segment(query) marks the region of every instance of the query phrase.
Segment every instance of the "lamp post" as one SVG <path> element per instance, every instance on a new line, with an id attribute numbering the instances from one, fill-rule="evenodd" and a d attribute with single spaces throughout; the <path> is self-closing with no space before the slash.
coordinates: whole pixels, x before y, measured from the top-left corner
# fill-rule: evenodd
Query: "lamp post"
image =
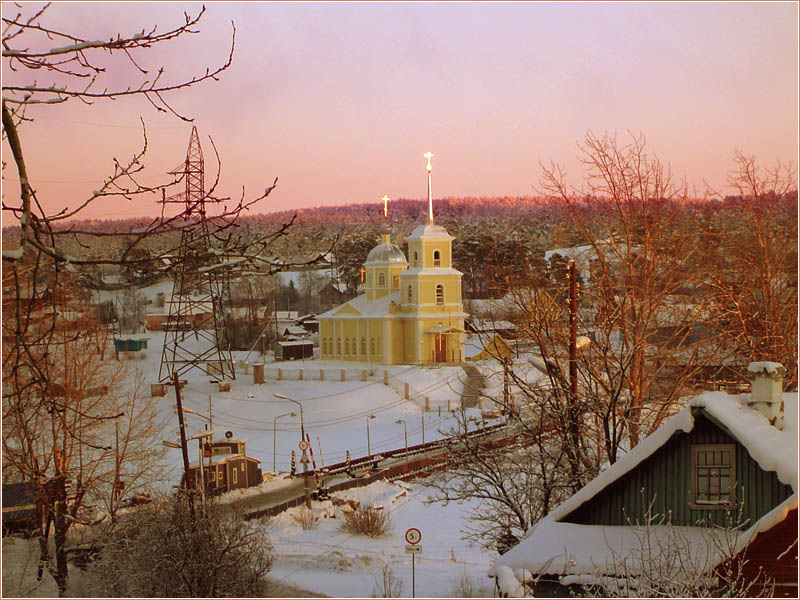
<path id="1" fill-rule="evenodd" d="M 302 404 L 298 401 L 290 398 L 282 394 L 278 393 L 274 393 L 273 396 L 277 398 L 295 403 L 299 406 L 301 422 L 301 440 L 305 441 L 304 421 L 303 416 L 303 411 Z"/>
<path id="2" fill-rule="evenodd" d="M 408 462 L 408 446 L 407 431 L 406 422 L 402 419 L 398 419 L 395 424 L 402 424 L 404 428 L 405 451 L 406 465 Z"/>
<path id="3" fill-rule="evenodd" d="M 370 429 L 369 425 L 370 425 L 369 421 L 376 418 L 376 416 L 374 415 L 370 415 L 366 417 L 367 444 L 368 450 L 368 456 L 371 456 L 370 435 Z"/>
<path id="4" fill-rule="evenodd" d="M 282 394 L 274 393 L 273 396 L 279 399 L 292 402 L 298 405 L 300 409 L 301 427 L 301 447 L 302 451 L 301 460 L 303 467 L 304 486 L 305 504 L 307 508 L 311 509 L 311 501 L 309 485 L 308 468 L 308 460 L 305 448 L 306 440 L 304 428 L 304 422 L 302 404 L 298 401 L 290 398 Z"/>
<path id="5" fill-rule="evenodd" d="M 295 417 L 297 413 L 292 412 L 280 415 L 274 418 L 273 423 L 273 473 L 277 473 L 276 466 L 276 425 L 278 419 L 286 416 Z"/>

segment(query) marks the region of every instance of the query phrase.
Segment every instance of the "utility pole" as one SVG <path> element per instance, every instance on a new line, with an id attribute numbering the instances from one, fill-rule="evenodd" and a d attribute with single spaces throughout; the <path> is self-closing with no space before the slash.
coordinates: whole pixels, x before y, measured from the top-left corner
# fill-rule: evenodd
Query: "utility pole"
<path id="1" fill-rule="evenodd" d="M 184 487 L 188 497 L 190 509 L 190 514 L 192 522 L 194 522 L 194 507 L 192 493 L 189 482 L 190 478 L 190 471 L 187 442 L 185 428 L 179 378 L 177 370 L 173 371 L 173 384 L 175 388 L 177 409 L 179 424 L 179 429 L 184 467 Z"/>
<path id="2" fill-rule="evenodd" d="M 571 467 L 573 478 L 573 486 L 580 486 L 578 467 L 579 446 L 578 401 L 577 358 L 577 283 L 576 266 L 574 261 L 570 261 L 568 269 L 569 277 L 569 327 L 570 331 L 569 344 L 569 379 L 570 383 L 569 398 L 569 408 L 568 433 L 573 455 Z"/>

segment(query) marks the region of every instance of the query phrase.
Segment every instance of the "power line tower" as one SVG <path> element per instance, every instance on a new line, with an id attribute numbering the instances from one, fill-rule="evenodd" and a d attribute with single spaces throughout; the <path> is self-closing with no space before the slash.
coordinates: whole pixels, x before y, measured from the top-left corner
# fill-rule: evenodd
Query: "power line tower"
<path id="1" fill-rule="evenodd" d="M 161 200 L 162 203 L 184 203 L 183 221 L 179 223 L 181 237 L 174 282 L 165 329 L 165 335 L 158 381 L 163 383 L 170 380 L 174 371 L 181 375 L 195 367 L 216 379 L 235 378 L 223 309 L 230 299 L 230 285 L 223 251 L 213 248 L 206 211 L 206 202 L 220 202 L 207 195 L 204 186 L 204 160 L 196 128 L 193 125 L 185 161 L 169 173 L 182 177 L 185 187 L 182 192 Z"/>

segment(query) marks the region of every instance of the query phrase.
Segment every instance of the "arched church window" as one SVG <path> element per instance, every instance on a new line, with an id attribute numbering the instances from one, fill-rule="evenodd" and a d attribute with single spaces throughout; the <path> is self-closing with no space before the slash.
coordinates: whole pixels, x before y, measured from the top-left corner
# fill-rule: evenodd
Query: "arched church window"
<path id="1" fill-rule="evenodd" d="M 434 267 L 440 267 L 441 265 L 441 257 L 440 252 L 439 250 L 435 250 L 433 254 L 433 261 Z"/>
<path id="2" fill-rule="evenodd" d="M 418 255 L 417 251 L 414 251 L 413 254 L 413 266 L 416 267 L 418 266 Z"/>
<path id="3" fill-rule="evenodd" d="M 408 285 L 407 292 L 407 301 L 410 303 L 414 302 L 413 301 L 413 289 L 411 285 Z"/>
<path id="4" fill-rule="evenodd" d="M 366 340 L 365 338 L 361 338 L 361 355 L 364 356 L 366 355 Z"/>
<path id="5" fill-rule="evenodd" d="M 385 275 L 383 272 L 379 272 L 377 278 L 379 287 L 385 287 L 386 283 Z"/>
<path id="6" fill-rule="evenodd" d="M 444 289 L 442 284 L 437 284 L 435 290 L 435 297 L 437 305 L 444 305 Z"/>

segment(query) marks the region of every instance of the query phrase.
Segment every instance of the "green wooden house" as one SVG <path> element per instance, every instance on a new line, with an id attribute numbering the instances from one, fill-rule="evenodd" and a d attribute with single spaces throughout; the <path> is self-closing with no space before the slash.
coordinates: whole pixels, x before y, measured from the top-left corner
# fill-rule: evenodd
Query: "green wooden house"
<path id="1" fill-rule="evenodd" d="M 689 405 L 528 531 L 522 541 L 497 560 L 491 571 L 504 594 L 511 596 L 526 595 L 563 597 L 585 592 L 589 584 L 595 591 L 628 595 L 654 595 L 654 589 L 644 589 L 655 567 L 679 583 L 681 578 L 701 577 L 722 595 L 734 568 L 750 595 L 773 587 L 775 597 L 797 597 L 797 459 L 797 393 L 781 393 L 782 366 L 772 363 L 752 363 L 749 370 L 754 373 L 753 394 L 729 395 L 724 392 L 707 392 L 691 400 Z"/>

